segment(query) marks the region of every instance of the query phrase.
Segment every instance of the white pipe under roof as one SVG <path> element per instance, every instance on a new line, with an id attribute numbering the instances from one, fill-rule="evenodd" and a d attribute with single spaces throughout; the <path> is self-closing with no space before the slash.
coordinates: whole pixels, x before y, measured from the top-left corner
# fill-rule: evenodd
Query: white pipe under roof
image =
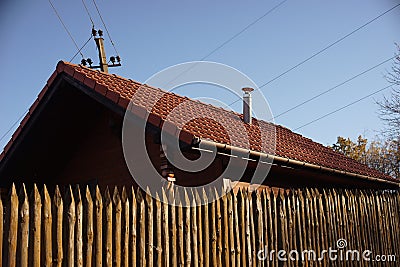
<path id="1" fill-rule="evenodd" d="M 400 187 L 400 182 L 391 181 L 379 178 L 368 176 L 350 172 L 335 169 L 296 160 L 285 158 L 278 156 L 250 150 L 232 146 L 226 144 L 218 143 L 211 141 L 197 138 L 193 140 L 195 145 L 200 145 L 201 142 L 201 148 L 206 149 L 209 147 L 211 151 L 216 148 L 222 150 L 232 152 L 228 155 L 239 156 L 243 158 L 252 156 L 257 158 L 270 159 L 274 162 L 286 165 L 300 167 L 304 167 L 310 169 L 322 171 L 329 172 L 336 174 L 348 176 L 370 181 L 377 182 L 385 183 L 393 185 Z"/>

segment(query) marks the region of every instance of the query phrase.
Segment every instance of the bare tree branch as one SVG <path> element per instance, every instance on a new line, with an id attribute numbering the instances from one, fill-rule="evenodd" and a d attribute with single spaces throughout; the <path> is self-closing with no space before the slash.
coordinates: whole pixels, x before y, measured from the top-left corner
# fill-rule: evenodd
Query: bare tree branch
<path id="1" fill-rule="evenodd" d="M 397 48 L 396 57 L 392 65 L 391 70 L 386 76 L 387 81 L 393 85 L 392 91 L 390 97 L 385 97 L 382 101 L 378 102 L 379 108 L 379 115 L 381 119 L 387 124 L 386 134 L 394 140 L 398 140 L 400 136 L 400 45 L 396 44 Z"/>

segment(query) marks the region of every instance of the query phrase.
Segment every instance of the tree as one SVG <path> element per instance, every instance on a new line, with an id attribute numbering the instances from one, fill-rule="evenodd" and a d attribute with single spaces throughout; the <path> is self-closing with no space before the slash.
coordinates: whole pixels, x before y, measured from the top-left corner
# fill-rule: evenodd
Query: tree
<path id="1" fill-rule="evenodd" d="M 366 151 L 367 139 L 362 138 L 361 134 L 355 143 L 350 138 L 346 138 L 339 136 L 337 140 L 336 144 L 333 144 L 332 148 L 336 151 L 341 153 L 348 157 L 354 159 L 363 163 L 365 163 L 365 155 Z"/>
<path id="2" fill-rule="evenodd" d="M 392 84 L 393 88 L 390 97 L 384 97 L 384 99 L 378 103 L 380 107 L 379 114 L 381 119 L 386 123 L 388 127 L 386 132 L 390 138 L 400 141 L 400 46 L 396 44 L 397 48 L 397 52 L 390 72 L 386 76 L 388 82 Z"/>
<path id="3" fill-rule="evenodd" d="M 389 139 L 384 141 L 376 140 L 373 141 L 368 144 L 368 140 L 360 135 L 356 141 L 353 141 L 349 138 L 338 137 L 336 143 L 332 145 L 332 149 L 347 156 L 381 172 L 400 179 L 400 144 L 398 141 Z"/>
<path id="4" fill-rule="evenodd" d="M 400 179 L 400 46 L 396 44 L 397 49 L 394 61 L 390 72 L 386 76 L 387 81 L 393 85 L 392 91 L 390 97 L 385 97 L 382 101 L 378 102 L 379 106 L 379 112 L 380 118 L 386 123 L 387 128 L 383 133 L 383 140 L 377 139 L 368 144 L 368 140 L 364 138 L 360 135 L 356 141 L 353 141 L 339 136 L 336 143 L 332 147 L 333 149 L 370 167 L 378 170 L 384 173 Z"/>

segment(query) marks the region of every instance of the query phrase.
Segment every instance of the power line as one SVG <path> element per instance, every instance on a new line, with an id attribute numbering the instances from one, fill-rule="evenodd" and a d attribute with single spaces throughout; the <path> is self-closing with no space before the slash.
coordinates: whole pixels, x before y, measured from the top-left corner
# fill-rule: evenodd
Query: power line
<path id="1" fill-rule="evenodd" d="M 204 60 L 213 54 L 220 49 L 233 40 L 247 30 L 252 26 L 274 11 L 274 10 L 278 8 L 286 2 L 289 0 L 284 0 L 282 1 L 270 9 L 265 13 L 261 16 L 249 24 L 240 31 L 235 34 L 224 42 L 209 53 L 200 60 Z"/>
<path id="2" fill-rule="evenodd" d="M 74 44 L 78 51 L 76 53 L 71 59 L 70 62 L 80 53 L 83 59 L 84 56 L 81 52 L 81 50 L 85 47 L 92 37 L 92 36 L 87 40 L 81 48 L 79 48 L 75 40 L 63 21 L 57 10 L 51 1 L 52 0 L 48 0 L 51 6 L 58 18 L 65 30 Z M 14 123 L 0 138 L 0 142 L 3 140 L 22 118 L 26 115 L 29 110 L 26 110 Z M 82 1 L 91 20 L 93 25 L 94 25 L 89 13 L 83 0 Z"/>
<path id="3" fill-rule="evenodd" d="M 283 112 L 273 117 L 273 119 L 275 119 L 287 113 L 296 109 L 301 106 L 302 106 L 331 91 L 355 79 L 372 70 L 382 65 L 395 58 L 397 56 L 393 56 L 365 70 L 338 84 L 314 96 L 302 102 L 291 108 L 290 108 Z"/>
<path id="4" fill-rule="evenodd" d="M 100 18 L 105 29 L 108 36 L 117 56 L 119 56 L 119 54 L 115 46 L 114 42 L 113 42 L 107 27 L 100 12 L 95 0 L 93 0 L 93 2 L 94 4 L 98 14 Z"/>
<path id="5" fill-rule="evenodd" d="M 267 82 L 258 87 L 260 89 L 271 83 L 276 80 L 293 70 L 320 54 L 337 44 L 353 34 L 370 24 L 391 11 L 396 8 L 400 6 L 400 4 L 398 4 L 382 13 L 361 26 L 332 43 L 300 62 Z M 236 103 L 240 101 L 241 99 L 239 98 L 227 106 L 231 106 Z M 282 115 L 284 114 L 280 114 L 278 116 Z M 358 75 L 359 76 L 363 74 Z M 370 70 L 366 71 L 367 72 Z"/>
<path id="6" fill-rule="evenodd" d="M 69 62 L 72 62 L 73 60 L 81 51 L 87 44 L 92 38 L 92 34 L 89 38 L 83 45 L 74 55 L 70 60 Z"/>
<path id="7" fill-rule="evenodd" d="M 87 44 L 91 39 L 92 35 L 90 37 L 83 45 L 80 49 L 75 40 L 65 24 L 57 10 L 51 1 L 52 0 L 48 0 L 53 10 L 64 28 L 70 38 L 74 44 L 77 50 L 77 51 L 71 59 L 70 62 L 79 54 L 83 57 L 84 57 L 81 51 Z M 28 111 L 27 109 L 14 123 L 0 138 L 0 141 L 2 141 L 16 125 L 27 113 Z M 82 2 L 85 8 L 93 27 L 94 27 L 94 23 L 85 3 L 84 0 L 82 0 Z M 101 19 L 108 34 L 111 41 L 111 38 L 106 27 L 102 18 Z M 100 12 L 99 11 L 96 6 L 97 11 Z M 99 12 L 100 17 L 101 17 L 100 13 Z"/>
<path id="8" fill-rule="evenodd" d="M 75 40 L 70 32 L 63 21 L 61 17 L 57 11 L 55 7 L 51 1 L 52 0 L 48 0 L 48 1 L 52 7 L 59 20 L 63 26 L 65 30 L 74 44 L 77 50 L 80 51 L 79 48 Z M 80 52 L 79 53 L 81 54 L 82 58 L 84 57 L 82 53 Z"/>
<path id="9" fill-rule="evenodd" d="M 249 24 L 240 31 L 235 34 L 213 50 L 200 60 L 203 60 L 210 56 L 223 47 L 236 38 L 244 32 L 264 18 L 282 5 L 289 0 L 284 0 L 279 3 L 270 9 L 261 16 Z M 83 59 L 84 55 L 80 52 L 87 44 L 91 40 L 92 36 L 87 40 L 80 49 L 69 31 L 51 1 L 52 0 L 48 0 L 53 9 L 63 26 L 66 31 L 78 50 L 76 54 L 71 58 L 70 62 L 80 53 Z M 112 45 L 117 55 L 119 54 L 112 39 L 100 12 L 95 0 L 93 0 L 95 7 L 104 27 Z M 0 142 L 22 118 L 28 111 L 26 111 L 11 127 L 0 139 Z M 94 26 L 94 22 L 84 1 L 82 1 L 93 27 Z"/>
<path id="10" fill-rule="evenodd" d="M 14 123 L 0 138 L 0 143 L 9 133 L 23 117 L 24 116 L 26 115 L 29 110 L 26 110 Z M 72 61 L 80 52 L 87 44 L 91 39 L 92 38 L 92 34 L 90 37 L 78 51 L 71 59 L 70 62 L 72 62 Z"/>
<path id="11" fill-rule="evenodd" d="M 256 19 L 246 26 L 241 30 L 232 36 L 224 42 L 200 59 L 200 61 L 204 60 L 210 56 L 236 38 L 251 27 L 257 23 L 289 0 L 284 0 L 279 3 L 270 9 L 261 16 Z M 190 67 L 178 75 L 173 79 L 166 84 L 165 85 L 165 86 L 175 80 L 182 75 L 187 72 L 195 66 L 197 64 L 195 64 Z M 174 88 L 169 92 L 173 92 L 176 88 Z"/>
<path id="12" fill-rule="evenodd" d="M 318 121 L 331 115 L 340 111 L 353 105 L 382 91 L 386 90 L 386 89 L 391 87 L 393 85 L 389 85 L 387 86 L 367 95 L 352 102 L 335 110 L 326 114 L 303 125 L 293 130 L 294 131 L 298 130 L 302 128 Z"/>
<path id="13" fill-rule="evenodd" d="M 320 54 L 337 44 L 344 40 L 345 39 L 350 36 L 367 26 L 380 18 L 391 11 L 400 6 L 400 3 L 382 13 L 376 17 L 370 20 L 364 24 L 360 26 L 354 30 L 335 41 L 324 48 L 315 53 L 297 64 L 293 66 L 279 75 L 260 86 L 259 88 L 265 87 L 267 85 L 283 76 L 289 72 L 295 69 Z"/>
<path id="14" fill-rule="evenodd" d="M 70 61 L 71 61 L 80 53 L 83 59 L 83 55 L 81 51 L 86 45 L 89 42 L 90 38 L 80 49 L 74 39 L 74 38 L 71 33 L 68 29 L 61 17 L 56 8 L 51 1 L 52 0 L 48 0 L 50 4 L 65 30 L 75 46 L 78 51 L 71 59 Z M 27 114 L 29 110 L 26 110 L 14 123 L 0 138 L 0 142 L 5 138 L 23 117 Z M 86 9 L 86 5 L 84 3 L 85 7 Z"/>
<path id="15" fill-rule="evenodd" d="M 9 133 L 16 125 L 19 121 L 21 121 L 22 118 L 27 114 L 28 110 L 26 110 L 15 122 L 8 130 L 8 131 L 3 134 L 0 138 L 0 143 Z"/>
<path id="16" fill-rule="evenodd" d="M 88 15 L 92 25 L 92 28 L 96 27 L 95 26 L 92 18 L 88 9 L 84 0 L 82 0 L 82 2 L 87 13 L 87 15 Z"/>
<path id="17" fill-rule="evenodd" d="M 273 119 L 275 119 L 285 114 L 298 108 L 299 107 L 304 105 L 329 92 L 341 86 L 342 86 L 355 79 L 384 64 L 393 59 L 397 56 L 393 56 L 361 72 L 355 75 L 336 85 L 312 97 L 296 105 L 273 117 Z M 239 100 L 236 100 L 227 106 L 231 106 L 241 100 L 242 99 L 237 99 Z"/>

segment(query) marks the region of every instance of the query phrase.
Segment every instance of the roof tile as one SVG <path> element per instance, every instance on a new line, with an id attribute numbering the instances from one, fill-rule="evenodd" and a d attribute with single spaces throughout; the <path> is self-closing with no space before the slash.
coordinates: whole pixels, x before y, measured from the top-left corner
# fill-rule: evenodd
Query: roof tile
<path id="1" fill-rule="evenodd" d="M 47 85 L 48 85 L 52 84 L 56 77 L 57 77 L 58 73 L 57 71 L 54 71 L 50 77 L 47 81 Z"/>
<path id="2" fill-rule="evenodd" d="M 106 97 L 111 100 L 115 103 L 118 103 L 119 97 L 120 99 L 120 94 L 118 94 L 118 93 L 114 91 L 108 90 L 106 93 Z"/>
<path id="3" fill-rule="evenodd" d="M 179 139 L 183 141 L 184 143 L 191 144 L 194 137 L 193 134 L 190 133 L 184 130 L 181 130 L 179 133 Z"/>
<path id="4" fill-rule="evenodd" d="M 22 120 L 20 124 L 21 127 L 24 127 L 28 120 L 29 120 L 30 114 L 29 112 L 27 115 L 26 113 L 26 115 Z"/>
<path id="5" fill-rule="evenodd" d="M 9 150 L 13 143 L 13 140 L 11 139 L 4 148 L 4 151 L 5 153 Z"/>
<path id="6" fill-rule="evenodd" d="M 66 65 L 63 71 L 64 72 L 72 77 L 74 76 L 75 68 L 71 65 Z"/>
<path id="7" fill-rule="evenodd" d="M 178 107 L 185 106 L 178 112 L 179 116 L 174 116 L 165 125 L 166 129 L 175 134 L 177 130 L 176 125 L 184 124 L 179 134 L 181 140 L 189 144 L 194 136 L 205 138 L 221 143 L 228 144 L 232 142 L 239 147 L 246 148 L 247 138 L 250 142 L 250 149 L 268 153 L 274 152 L 278 156 L 306 162 L 342 171 L 351 172 L 383 179 L 394 180 L 390 177 L 366 166 L 331 149 L 291 131 L 285 127 L 254 119 L 252 125 L 244 124 L 242 120 L 242 114 L 240 114 L 174 94 L 114 75 L 100 72 L 82 66 L 64 62 L 59 62 L 56 69 L 58 73 L 64 72 L 80 81 L 117 104 L 126 109 L 132 97 L 135 96 L 131 110 L 137 116 L 144 118 L 150 108 L 147 101 L 162 96 L 160 100 L 153 106 L 147 121 L 159 128 L 171 111 Z M 19 130 L 23 127 L 38 103 L 38 98 L 30 109 L 29 114 L 22 120 Z M 40 100 L 56 77 L 53 73 L 39 97 Z M 228 125 L 233 129 L 233 133 L 229 136 L 221 123 Z M 264 143 L 261 147 L 261 128 L 264 132 Z M 210 118 L 211 114 L 222 123 L 217 122 Z M 5 152 L 12 145 L 12 139 L 6 147 Z M 18 134 L 18 130 L 13 136 L 14 141 Z M 136 93 L 140 86 L 140 95 Z M 197 118 L 188 122 L 187 119 Z"/>
<path id="8" fill-rule="evenodd" d="M 79 72 L 75 71 L 77 72 L 74 72 L 73 78 L 81 82 L 82 83 L 84 83 L 85 77 L 86 77 L 84 73 Z"/>
<path id="9" fill-rule="evenodd" d="M 132 105 L 132 106 L 131 110 L 133 114 L 134 114 L 140 118 L 144 119 L 147 115 L 147 111 L 142 107 L 136 105 Z"/>
<path id="10" fill-rule="evenodd" d="M 130 100 L 126 98 L 120 97 L 118 101 L 118 105 L 123 108 L 126 109 L 127 109 L 130 102 Z"/>
<path id="11" fill-rule="evenodd" d="M 150 113 L 148 117 L 147 121 L 153 125 L 154 126 L 159 127 L 161 122 L 161 120 L 160 116 L 156 115 L 157 114 Z"/>
<path id="12" fill-rule="evenodd" d="M 108 90 L 107 86 L 106 86 L 102 84 L 96 83 L 95 87 L 94 88 L 95 91 L 103 95 L 105 95 Z"/>
<path id="13" fill-rule="evenodd" d="M 11 140 L 15 141 L 16 139 L 19 135 L 22 129 L 22 127 L 20 124 L 12 136 Z"/>
<path id="14" fill-rule="evenodd" d="M 177 133 L 179 133 L 179 131 L 177 127 L 176 128 L 175 124 L 169 121 L 164 121 L 163 125 L 162 126 L 163 131 L 164 131 L 169 134 L 173 136 L 177 136 Z"/>
<path id="15" fill-rule="evenodd" d="M 32 114 L 34 110 L 35 110 L 39 103 L 39 99 L 37 98 L 29 109 L 29 114 Z"/>
<path id="16" fill-rule="evenodd" d="M 87 78 L 89 79 L 85 79 L 84 82 L 85 85 L 92 89 L 94 89 L 94 88 L 96 84 L 96 82 L 90 77 Z"/>
<path id="17" fill-rule="evenodd" d="M 48 85 L 45 85 L 43 89 L 41 91 L 38 96 L 38 99 L 41 100 L 48 90 L 49 86 L 48 88 Z"/>
<path id="18" fill-rule="evenodd" d="M 59 73 L 62 73 L 67 65 L 63 62 L 61 61 L 59 61 L 56 67 L 56 71 Z"/>

